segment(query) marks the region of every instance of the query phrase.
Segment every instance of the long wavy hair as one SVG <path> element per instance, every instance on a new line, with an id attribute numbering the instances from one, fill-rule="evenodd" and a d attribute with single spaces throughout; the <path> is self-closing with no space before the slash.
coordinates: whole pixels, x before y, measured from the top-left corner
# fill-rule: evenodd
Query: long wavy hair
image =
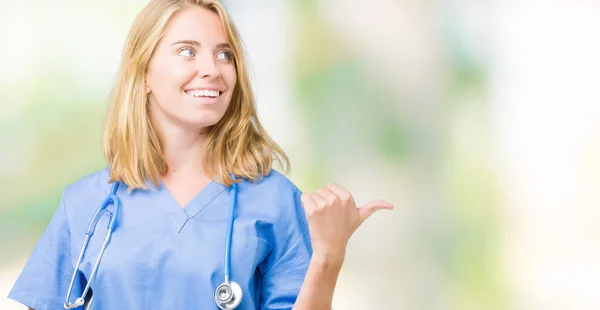
<path id="1" fill-rule="evenodd" d="M 151 0 L 136 18 L 129 32 L 123 52 L 120 68 L 110 98 L 109 107 L 104 134 L 104 151 L 110 171 L 111 181 L 118 180 L 127 184 L 130 189 L 149 189 L 149 182 L 156 186 L 160 184 L 160 179 L 168 170 L 163 151 L 163 144 L 157 130 L 152 123 L 147 105 L 148 96 L 145 91 L 145 77 L 151 57 L 169 22 L 174 14 L 191 6 L 197 5 L 207 9 L 218 15 L 224 28 L 227 39 L 233 50 L 237 79 L 227 111 L 219 122 L 207 129 L 207 137 L 203 164 L 205 169 L 229 187 L 239 177 L 254 181 L 269 173 L 276 162 L 285 173 L 289 168 L 289 160 L 284 152 L 267 133 L 259 121 L 253 93 L 247 71 L 241 39 L 235 26 L 231 21 L 224 7 L 220 2 L 212 0 Z"/>

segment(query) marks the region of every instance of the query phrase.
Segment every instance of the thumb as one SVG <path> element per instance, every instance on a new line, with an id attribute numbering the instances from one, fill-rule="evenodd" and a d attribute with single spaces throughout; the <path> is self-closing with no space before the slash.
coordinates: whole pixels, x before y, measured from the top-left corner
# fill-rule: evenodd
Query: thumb
<path id="1" fill-rule="evenodd" d="M 376 211 L 382 209 L 392 210 L 394 206 L 390 203 L 386 201 L 382 200 L 374 200 L 358 208 L 359 217 L 361 225 L 370 215 L 371 215 Z"/>

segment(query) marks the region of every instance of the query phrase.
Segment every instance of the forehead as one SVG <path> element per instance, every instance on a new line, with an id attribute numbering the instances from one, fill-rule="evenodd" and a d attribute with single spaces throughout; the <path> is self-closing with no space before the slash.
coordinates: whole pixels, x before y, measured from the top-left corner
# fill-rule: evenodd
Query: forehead
<path id="1" fill-rule="evenodd" d="M 227 42 L 223 26 L 218 14 L 205 8 L 198 6 L 192 6 L 175 13 L 169 22 L 165 31 L 163 38 L 164 43 L 170 44 L 179 40 L 196 40 L 203 44 L 208 44 L 212 45 Z"/>

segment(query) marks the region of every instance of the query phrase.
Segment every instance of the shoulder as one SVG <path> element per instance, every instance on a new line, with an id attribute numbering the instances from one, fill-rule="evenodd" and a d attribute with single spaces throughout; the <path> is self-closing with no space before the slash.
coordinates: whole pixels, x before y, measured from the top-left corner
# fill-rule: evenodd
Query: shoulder
<path id="1" fill-rule="evenodd" d="M 105 168 L 95 171 L 83 176 L 69 184 L 65 188 L 64 193 L 65 199 L 84 194 L 93 194 L 99 192 L 108 193 L 110 186 L 108 182 L 110 178 L 107 166 Z"/>
<path id="2" fill-rule="evenodd" d="M 281 173 L 275 170 L 271 170 L 271 172 L 260 179 L 253 182 L 245 180 L 238 185 L 238 200 L 250 216 L 260 218 L 260 220 L 266 223 L 279 223 L 275 226 L 287 226 L 282 228 L 285 230 L 292 228 L 295 224 L 304 222 L 306 221 L 304 211 L 301 202 L 302 191 L 287 177 Z"/>
<path id="3" fill-rule="evenodd" d="M 268 199 L 282 198 L 298 196 L 302 194 L 299 189 L 289 178 L 278 171 L 271 169 L 270 173 L 263 176 L 255 181 L 245 181 L 239 184 L 240 192 L 242 191 L 258 195 L 263 198 Z"/>
<path id="4" fill-rule="evenodd" d="M 62 195 L 62 202 L 64 206 L 67 218 L 71 218 L 75 217 L 82 212 L 87 213 L 93 212 L 97 206 L 110 192 L 111 184 L 109 184 L 110 176 L 107 167 L 100 170 L 95 171 L 83 176 L 66 186 Z"/>

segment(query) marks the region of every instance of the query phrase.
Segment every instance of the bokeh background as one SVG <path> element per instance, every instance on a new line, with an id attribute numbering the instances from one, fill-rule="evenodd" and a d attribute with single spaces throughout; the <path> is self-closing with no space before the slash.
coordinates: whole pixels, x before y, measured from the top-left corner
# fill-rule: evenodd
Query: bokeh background
<path id="1" fill-rule="evenodd" d="M 335 309 L 438 309 L 442 310 L 509 309 L 527 310 L 600 309 L 600 1 L 418 0 L 230 0 L 225 2 L 240 30 L 248 52 L 260 116 L 266 128 L 291 156 L 291 179 L 305 192 L 334 180 L 349 189 L 361 204 L 377 197 L 393 201 L 396 210 L 376 213 L 358 230 L 351 241 L 334 300 Z M 100 144 L 107 98 L 129 26 L 146 1 L 135 0 L 74 1 L 0 0 L 0 309 L 23 309 L 5 297 L 58 204 L 62 188 L 80 177 L 105 166 Z"/>

